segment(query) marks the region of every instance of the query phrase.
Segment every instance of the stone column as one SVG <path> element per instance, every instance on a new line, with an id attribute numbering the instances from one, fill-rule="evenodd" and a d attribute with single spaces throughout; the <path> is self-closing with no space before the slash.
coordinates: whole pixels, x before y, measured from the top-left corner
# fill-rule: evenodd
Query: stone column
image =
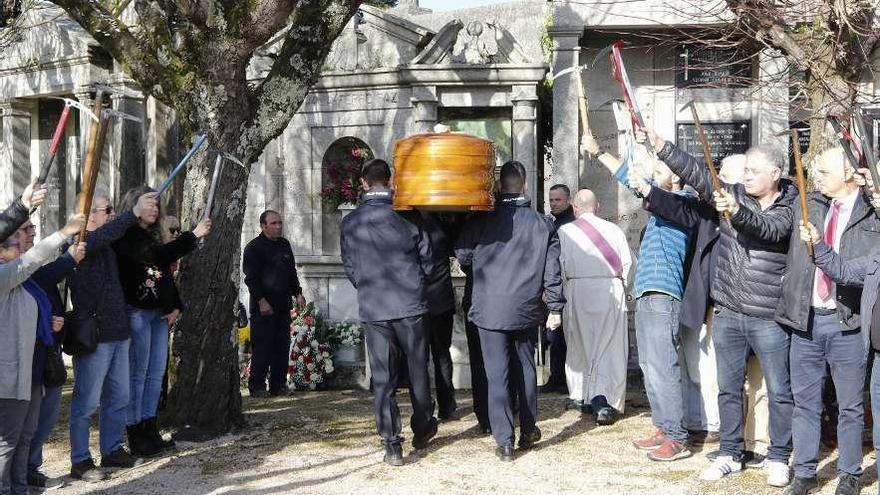
<path id="1" fill-rule="evenodd" d="M 568 185 L 573 192 L 579 188 L 579 122 L 578 117 L 576 79 L 572 77 L 563 77 L 553 82 L 553 124 L 552 183 L 562 183 Z M 554 41 L 554 73 L 579 63 L 580 45 L 580 38 L 583 34 L 583 27 L 560 27 L 550 29 L 549 33 Z"/>
<path id="2" fill-rule="evenodd" d="M 540 195 L 538 190 L 537 143 L 536 121 L 537 117 L 537 104 L 538 100 L 535 86 L 514 86 L 510 97 L 513 108 L 512 116 L 513 158 L 524 165 L 527 173 L 529 194 L 533 199 L 533 207 L 538 207 L 537 200 Z"/>
<path id="3" fill-rule="evenodd" d="M 7 205 L 26 187 L 31 175 L 30 151 L 31 143 L 31 114 L 11 100 L 0 102 L 0 121 L 3 125 L 0 129 L 0 204 Z"/>
<path id="4" fill-rule="evenodd" d="M 785 58 L 775 51 L 771 50 L 763 50 L 759 55 L 759 100 L 756 106 L 756 116 L 753 120 L 753 143 L 772 146 L 779 149 L 784 157 L 788 158 L 789 135 L 778 135 L 789 128 L 789 107 L 787 103 L 789 97 L 788 66 Z"/>
<path id="5" fill-rule="evenodd" d="M 82 188 L 82 176 L 86 151 L 93 120 L 84 112 L 77 110 L 79 133 L 75 158 L 76 167 L 72 167 L 68 175 L 68 184 L 75 188 L 74 194 L 78 195 Z M 90 109 L 94 109 L 95 99 L 94 101 L 93 90 L 90 86 L 79 86 L 74 91 L 74 95 L 78 102 Z M 112 199 L 117 200 L 122 198 L 115 197 Z M 109 101 L 105 99 L 105 104 Z M 79 205 L 78 198 L 76 204 Z"/>
<path id="6" fill-rule="evenodd" d="M 435 86 L 414 86 L 412 90 L 411 102 L 413 106 L 413 129 L 414 133 L 423 133 L 432 132 L 435 124 L 437 123 L 439 102 Z"/>
<path id="7" fill-rule="evenodd" d="M 107 167 L 102 167 L 100 178 L 101 183 L 110 184 L 112 193 L 117 197 L 121 197 L 130 189 L 145 183 L 146 177 L 145 165 L 144 126 L 145 113 L 143 97 L 123 81 L 113 86 L 116 91 L 111 95 L 112 109 L 142 119 L 142 123 L 119 117 L 114 117 L 111 130 L 112 134 L 108 135 L 108 145 L 105 149 L 105 159 L 104 163 Z M 105 176 L 110 182 L 104 182 Z"/>

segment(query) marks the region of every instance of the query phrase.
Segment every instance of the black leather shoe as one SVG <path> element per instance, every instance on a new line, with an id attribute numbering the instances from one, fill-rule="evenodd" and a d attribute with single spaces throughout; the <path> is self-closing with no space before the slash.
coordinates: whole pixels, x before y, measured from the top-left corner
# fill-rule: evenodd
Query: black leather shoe
<path id="1" fill-rule="evenodd" d="M 514 459 L 514 450 L 513 445 L 503 445 L 496 448 L 496 456 L 503 462 L 512 462 Z"/>
<path id="2" fill-rule="evenodd" d="M 604 426 L 612 425 L 616 420 L 616 412 L 613 408 L 609 407 L 604 407 L 595 414 L 595 420 L 597 424 Z"/>
<path id="3" fill-rule="evenodd" d="M 264 390 L 259 390 L 250 393 L 250 397 L 253 398 L 266 398 L 270 397 L 270 395 L 268 391 Z"/>
<path id="4" fill-rule="evenodd" d="M 386 451 L 383 459 L 386 464 L 397 467 L 404 465 L 404 461 L 403 457 L 402 446 L 398 443 L 390 443 L 385 445 Z"/>
<path id="5" fill-rule="evenodd" d="M 845 474 L 840 476 L 838 485 L 835 491 L 835 495 L 859 495 L 861 488 L 861 484 L 860 477 L 856 475 Z"/>
<path id="6" fill-rule="evenodd" d="M 38 470 L 29 471 L 27 475 L 27 482 L 28 486 L 48 491 L 60 488 L 65 484 L 60 478 L 52 478 Z"/>
<path id="7" fill-rule="evenodd" d="M 159 429 L 156 416 L 154 417 L 143 421 L 143 431 L 145 436 L 151 440 L 154 445 L 164 451 L 168 451 L 177 449 L 174 440 L 165 440 Z"/>
<path id="8" fill-rule="evenodd" d="M 103 455 L 101 461 L 101 468 L 131 468 L 142 464 L 143 462 L 140 458 L 132 456 L 121 447 L 107 455 Z"/>
<path id="9" fill-rule="evenodd" d="M 70 474 L 72 478 L 93 483 L 103 481 L 109 478 L 108 474 L 102 470 L 98 469 L 95 465 L 93 460 L 90 457 L 89 459 L 73 464 L 71 468 Z"/>
<path id="10" fill-rule="evenodd" d="M 534 429 L 527 433 L 522 434 L 518 444 L 520 449 L 524 449 L 524 450 L 532 448 L 541 438 L 542 436 L 541 430 L 536 426 Z"/>
<path id="11" fill-rule="evenodd" d="M 782 493 L 782 495 L 806 495 L 818 491 L 818 483 L 816 477 L 808 478 L 795 477 L 791 483 Z"/>
<path id="12" fill-rule="evenodd" d="M 413 438 L 412 443 L 414 449 L 422 449 L 426 447 L 431 439 L 437 434 L 438 430 L 438 423 L 435 418 L 431 418 L 429 426 L 429 430 L 423 435 Z"/>
<path id="13" fill-rule="evenodd" d="M 487 436 L 492 434 L 492 430 L 491 427 L 492 426 L 479 424 L 478 427 L 480 433 Z"/>

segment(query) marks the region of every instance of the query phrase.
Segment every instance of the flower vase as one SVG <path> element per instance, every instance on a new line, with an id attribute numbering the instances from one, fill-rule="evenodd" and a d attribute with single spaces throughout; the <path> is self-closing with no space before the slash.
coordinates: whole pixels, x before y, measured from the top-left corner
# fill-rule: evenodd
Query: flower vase
<path id="1" fill-rule="evenodd" d="M 361 343 L 355 346 L 339 346 L 333 353 L 334 364 L 351 363 L 359 363 L 364 361 L 364 354 L 365 356 L 363 341 Z"/>

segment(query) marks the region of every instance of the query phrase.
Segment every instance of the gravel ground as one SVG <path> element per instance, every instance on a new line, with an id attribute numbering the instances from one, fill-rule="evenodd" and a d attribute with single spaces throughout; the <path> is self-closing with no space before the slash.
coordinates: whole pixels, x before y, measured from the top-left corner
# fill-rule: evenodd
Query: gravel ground
<path id="1" fill-rule="evenodd" d="M 475 493 L 534 494 L 576 493 L 581 494 L 776 494 L 782 491 L 766 486 L 763 470 L 750 471 L 710 484 L 697 481 L 698 472 L 708 464 L 703 452 L 696 452 L 692 458 L 667 464 L 652 462 L 630 445 L 631 439 L 651 433 L 650 418 L 642 397 L 631 397 L 626 416 L 611 427 L 597 427 L 589 416 L 564 410 L 564 397 L 556 395 L 541 396 L 539 411 L 543 440 L 532 450 L 519 456 L 513 464 L 501 464 L 494 456 L 492 439 L 478 434 L 467 391 L 459 392 L 462 420 L 442 423 L 438 435 L 428 448 L 415 453 L 406 443 L 407 466 L 394 468 L 382 464 L 382 450 L 374 431 L 370 395 L 359 391 L 302 392 L 292 397 L 260 400 L 244 398 L 249 429 L 204 443 L 181 443 L 177 454 L 126 472 L 116 473 L 110 481 L 96 484 L 69 481 L 57 494 L 289 494 L 471 494 Z M 45 470 L 54 476 L 69 470 L 67 428 L 60 428 L 47 446 Z M 823 495 L 835 492 L 834 452 L 824 452 L 819 474 Z M 866 450 L 863 494 L 878 492 L 873 458 Z M 404 419 L 409 415 L 406 394 L 400 398 Z M 98 450 L 93 429 L 93 453 Z M 69 394 L 65 394 L 65 415 Z"/>

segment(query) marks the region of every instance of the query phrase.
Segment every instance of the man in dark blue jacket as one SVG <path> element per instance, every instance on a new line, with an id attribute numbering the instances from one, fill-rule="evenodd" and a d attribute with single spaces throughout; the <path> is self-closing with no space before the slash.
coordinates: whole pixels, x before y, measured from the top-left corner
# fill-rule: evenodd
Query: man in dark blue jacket
<path id="1" fill-rule="evenodd" d="M 522 380 L 520 399 L 520 448 L 527 449 L 540 439 L 541 433 L 536 425 L 537 411 L 537 388 L 534 358 L 533 338 L 543 319 L 542 293 L 550 313 L 546 327 L 554 329 L 559 327 L 565 300 L 562 293 L 562 280 L 559 260 L 560 246 L 555 227 L 550 220 L 530 208 L 530 200 L 525 196 L 526 173 L 522 163 L 511 161 L 502 166 L 500 176 L 501 194 L 494 211 L 473 217 L 464 228 L 456 244 L 456 255 L 462 265 L 472 265 L 474 281 L 469 319 L 478 327 L 489 387 L 489 418 L 493 434 L 498 445 L 496 454 L 503 462 L 513 461 L 514 429 L 509 387 L 510 380 Z M 510 358 L 518 360 L 520 365 L 514 371 L 510 365 Z M 511 372 L 517 372 L 521 377 L 512 377 Z"/>
<path id="2" fill-rule="evenodd" d="M 247 244 L 243 252 L 243 263 L 244 281 L 250 293 L 250 305 L 252 348 L 251 375 L 249 381 L 249 390 L 252 397 L 278 396 L 287 393 L 286 379 L 289 361 L 291 312 L 294 297 L 299 307 L 303 307 L 305 302 L 297 274 L 294 255 L 289 241 L 282 236 L 282 220 L 280 214 L 272 210 L 267 210 L 260 215 L 261 234 Z M 266 391 L 266 377 L 269 373 L 269 392 Z"/>
<path id="3" fill-rule="evenodd" d="M 399 215 L 392 210 L 393 193 L 389 188 L 391 172 L 386 161 L 375 159 L 364 164 L 360 181 L 364 190 L 359 207 L 343 219 L 341 227 L 341 255 L 346 275 L 357 290 L 360 319 L 364 325 L 372 376 L 374 407 L 378 431 L 386 447 L 385 462 L 394 466 L 403 466 L 400 414 L 395 397 L 399 373 L 399 359 L 407 359 L 413 412 L 410 424 L 413 434 L 413 448 L 423 449 L 437 433 L 437 421 L 432 415 L 433 408 L 428 371 L 428 341 L 426 285 L 433 268 L 431 243 L 417 215 Z"/>

